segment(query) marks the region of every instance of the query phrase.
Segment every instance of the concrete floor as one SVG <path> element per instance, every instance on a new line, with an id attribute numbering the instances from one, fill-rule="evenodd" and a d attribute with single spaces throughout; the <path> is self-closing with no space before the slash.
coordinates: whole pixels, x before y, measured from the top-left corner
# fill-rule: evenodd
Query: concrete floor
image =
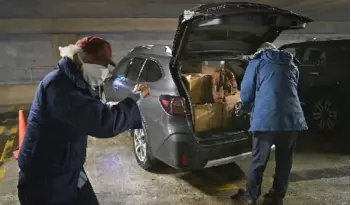
<path id="1" fill-rule="evenodd" d="M 233 204 L 229 198 L 238 188 L 245 186 L 245 174 L 249 166 L 250 156 L 244 157 L 231 164 L 207 169 L 202 171 L 192 172 L 178 172 L 162 164 L 156 173 L 149 173 L 138 167 L 133 155 L 131 138 L 127 135 L 121 135 L 111 139 L 98 140 L 94 138 L 89 139 L 87 162 L 85 166 L 96 193 L 102 205 L 207 205 L 220 205 Z M 322 143 L 314 139 L 300 138 L 294 164 L 289 190 L 285 201 L 287 205 L 350 205 L 349 160 L 349 155 L 337 154 L 329 142 Z M 11 152 L 4 150 L 2 159 L 10 158 L 0 166 L 0 205 L 18 205 L 16 188 L 18 167 L 16 160 L 11 157 Z M 266 171 L 263 186 L 263 192 L 267 191 L 270 187 L 274 170 L 274 163 L 272 159 Z M 11 132 L 3 132 L 8 134 L 8 139 L 12 141 Z M 7 147 L 3 144 L 1 148 Z"/>

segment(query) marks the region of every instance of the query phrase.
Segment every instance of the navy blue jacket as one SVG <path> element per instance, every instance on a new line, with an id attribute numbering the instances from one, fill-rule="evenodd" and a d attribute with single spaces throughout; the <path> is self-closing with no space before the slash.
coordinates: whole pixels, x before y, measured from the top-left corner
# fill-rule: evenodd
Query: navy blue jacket
<path id="1" fill-rule="evenodd" d="M 65 202 L 74 199 L 77 195 L 77 185 L 79 173 L 82 169 L 86 159 L 87 137 L 89 135 L 99 138 L 108 138 L 113 137 L 127 130 L 141 128 L 141 118 L 138 106 L 131 98 L 127 98 L 116 105 L 111 107 L 102 102 L 98 94 L 85 81 L 80 70 L 79 71 L 69 58 L 63 58 L 58 63 L 58 68 L 47 75 L 39 84 L 34 97 L 27 122 L 27 129 L 25 135 L 23 144 L 19 154 L 18 163 L 21 170 L 19 180 L 19 188 L 22 188 L 35 195 L 39 194 L 44 197 L 53 202 Z"/>
<path id="2" fill-rule="evenodd" d="M 252 108 L 250 127 L 249 131 L 300 131 L 308 129 L 301 106 L 297 91 L 298 85 L 299 73 L 298 69 L 293 62 L 293 56 L 289 52 L 270 50 L 265 50 L 257 55 L 250 61 L 245 73 L 241 86 L 241 100 L 244 105 Z"/>

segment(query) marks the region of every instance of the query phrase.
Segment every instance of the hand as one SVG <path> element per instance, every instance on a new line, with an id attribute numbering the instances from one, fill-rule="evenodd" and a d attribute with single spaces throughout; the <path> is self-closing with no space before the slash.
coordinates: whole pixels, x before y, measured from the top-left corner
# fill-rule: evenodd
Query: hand
<path id="1" fill-rule="evenodd" d="M 148 85 L 144 83 L 140 83 L 136 84 L 132 92 L 135 93 L 140 93 L 141 96 L 144 97 L 148 96 L 150 93 L 150 89 Z"/>

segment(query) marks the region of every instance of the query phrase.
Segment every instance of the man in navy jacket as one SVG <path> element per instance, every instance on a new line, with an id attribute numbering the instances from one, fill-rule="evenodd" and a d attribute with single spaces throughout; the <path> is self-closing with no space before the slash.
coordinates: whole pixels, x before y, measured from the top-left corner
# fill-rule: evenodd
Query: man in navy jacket
<path id="1" fill-rule="evenodd" d="M 85 37 L 73 45 L 63 48 L 61 52 L 62 59 L 58 62 L 57 69 L 48 74 L 39 84 L 30 110 L 23 144 L 19 155 L 18 162 L 20 169 L 18 187 L 18 193 L 21 205 L 62 205 L 99 204 L 83 168 L 86 159 L 87 137 L 89 135 L 99 138 L 111 138 L 127 130 L 142 128 L 140 112 L 136 103 L 138 96 L 133 94 L 115 105 L 109 105 L 102 102 L 98 93 L 94 88 L 106 78 L 105 69 L 110 65 L 115 65 L 111 59 L 111 48 L 109 42 L 97 37 Z M 138 85 L 136 89 L 144 91 L 145 87 Z"/>
<path id="2" fill-rule="evenodd" d="M 292 165 L 293 157 L 293 152 L 295 147 L 297 132 L 308 129 L 300 103 L 297 90 L 299 78 L 299 72 L 292 54 L 288 52 L 280 51 L 271 43 L 264 43 L 261 48 L 257 53 L 250 57 L 250 61 L 241 84 L 241 100 L 243 104 L 251 109 L 251 118 L 249 131 L 252 132 L 252 159 L 247 181 L 247 190 L 241 190 L 233 197 L 250 205 L 254 205 L 261 194 L 261 187 L 264 170 L 268 161 L 272 144 L 276 146 L 276 167 L 273 185 L 269 193 L 265 195 L 265 203 L 273 205 L 282 205 L 285 194 L 287 190 L 289 177 Z"/>

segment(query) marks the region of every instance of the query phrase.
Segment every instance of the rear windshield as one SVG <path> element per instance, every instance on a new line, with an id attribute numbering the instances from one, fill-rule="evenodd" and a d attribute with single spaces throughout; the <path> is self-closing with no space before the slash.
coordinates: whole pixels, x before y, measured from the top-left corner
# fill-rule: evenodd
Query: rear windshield
<path id="1" fill-rule="evenodd" d="M 253 15 L 249 17 L 247 16 L 229 16 L 218 18 L 202 19 L 196 20 L 192 23 L 191 27 L 192 29 L 188 37 L 188 46 L 187 46 L 189 50 L 206 50 L 206 48 L 210 50 L 230 50 L 235 49 L 245 51 L 251 48 L 253 44 L 260 44 L 262 36 L 270 29 L 270 25 L 262 25 L 262 17 L 258 15 Z M 220 45 L 223 43 L 225 45 Z"/>
<path id="2" fill-rule="evenodd" d="M 224 68 L 230 71 L 234 74 L 237 81 L 240 84 L 244 75 L 245 70 L 247 66 L 247 63 L 242 61 L 234 60 L 189 60 L 183 62 L 181 68 L 180 72 L 183 74 L 206 74 L 211 75 L 216 69 L 220 68 Z"/>

